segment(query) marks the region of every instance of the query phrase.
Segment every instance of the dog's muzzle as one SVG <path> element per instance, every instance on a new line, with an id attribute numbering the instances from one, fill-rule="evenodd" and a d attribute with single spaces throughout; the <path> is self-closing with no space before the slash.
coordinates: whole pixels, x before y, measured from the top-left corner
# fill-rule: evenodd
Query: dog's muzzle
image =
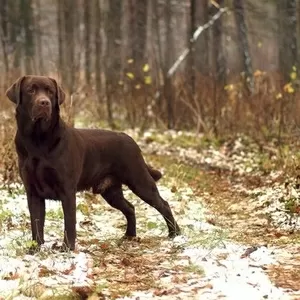
<path id="1" fill-rule="evenodd" d="M 35 100 L 32 109 L 32 119 L 33 121 L 37 121 L 39 119 L 43 119 L 47 121 L 49 121 L 51 117 L 52 110 L 52 106 L 51 101 L 47 98 L 43 97 Z"/>

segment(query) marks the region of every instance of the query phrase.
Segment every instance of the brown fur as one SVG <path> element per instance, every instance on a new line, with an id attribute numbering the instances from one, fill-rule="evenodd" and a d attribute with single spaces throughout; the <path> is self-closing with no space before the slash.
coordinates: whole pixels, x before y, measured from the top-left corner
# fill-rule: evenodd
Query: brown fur
<path id="1" fill-rule="evenodd" d="M 16 104 L 16 119 L 18 128 L 15 139 L 20 175 L 25 187 L 31 219 L 32 238 L 39 244 L 44 243 L 45 199 L 61 200 L 64 213 L 64 221 L 65 231 L 64 242 L 70 249 L 74 249 L 76 236 L 76 192 L 91 189 L 95 193 L 100 193 L 109 204 L 122 212 L 127 220 L 127 228 L 125 236 L 130 237 L 136 236 L 136 222 L 134 206 L 123 197 L 122 184 L 127 185 L 135 194 L 162 214 L 168 227 L 170 238 L 180 233 L 179 227 L 175 221 L 168 203 L 161 198 L 155 183 L 162 176 L 160 172 L 146 164 L 141 153 L 140 149 L 133 139 L 124 133 L 94 129 L 77 129 L 67 126 L 59 116 L 59 105 L 64 102 L 65 94 L 55 80 L 48 77 L 38 76 L 22 76 L 6 92 L 8 98 Z"/>

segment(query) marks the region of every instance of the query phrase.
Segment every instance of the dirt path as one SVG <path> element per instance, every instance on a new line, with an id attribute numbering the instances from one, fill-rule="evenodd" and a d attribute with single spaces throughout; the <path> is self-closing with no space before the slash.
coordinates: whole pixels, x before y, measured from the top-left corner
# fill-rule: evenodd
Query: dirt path
<path id="1" fill-rule="evenodd" d="M 62 236 L 63 216 L 60 203 L 47 201 L 46 227 L 46 243 L 40 252 L 33 255 L 27 255 L 26 250 L 30 244 L 30 235 L 28 219 L 28 211 L 23 190 L 13 190 L 11 195 L 6 188 L 0 191 L 0 299 L 84 299 L 157 299 L 161 300 L 184 299 L 205 299 L 210 300 L 221 299 L 265 299 L 280 300 L 300 299 L 299 275 L 300 259 L 299 234 L 287 232 L 276 227 L 265 210 L 264 203 L 257 198 L 269 187 L 265 178 L 251 172 L 238 174 L 235 167 L 245 171 L 245 155 L 240 159 L 239 155 L 233 160 L 218 150 L 204 151 L 185 149 L 164 144 L 146 144 L 142 141 L 142 148 L 147 151 L 146 159 L 166 174 L 159 182 L 159 189 L 162 197 L 168 200 L 183 231 L 183 235 L 173 240 L 166 239 L 166 227 L 164 221 L 156 211 L 139 200 L 129 191 L 125 190 L 125 196 L 136 208 L 138 239 L 131 241 L 125 241 L 120 238 L 124 232 L 125 224 L 123 216 L 104 202 L 101 198 L 88 193 L 77 194 L 77 218 L 78 248 L 75 252 L 62 254 L 56 250 Z"/>
<path id="2" fill-rule="evenodd" d="M 206 217 L 206 221 L 211 224 L 219 226 L 225 230 L 229 239 L 249 246 L 250 253 L 261 247 L 268 247 L 274 253 L 278 263 L 269 265 L 263 269 L 276 286 L 290 291 L 291 299 L 300 299 L 300 233 L 283 231 L 271 224 L 268 214 L 262 212 L 262 206 L 255 197 L 250 196 L 243 191 L 262 187 L 264 178 L 249 175 L 240 177 L 233 176 L 226 169 L 210 170 L 194 164 L 193 167 L 186 165 L 186 169 L 191 168 L 193 174 L 198 175 L 189 179 L 189 183 L 195 194 L 203 199 L 208 210 L 211 214 Z M 164 161 L 166 158 L 162 156 L 158 160 Z M 178 164 L 178 158 L 176 160 Z"/>
<path id="3" fill-rule="evenodd" d="M 295 297 L 300 297 L 300 244 L 299 242 L 300 232 L 286 232 L 271 225 L 270 221 L 267 215 L 261 212 L 262 208 L 260 204 L 254 199 L 246 195 L 242 192 L 238 192 L 236 186 L 231 184 L 227 177 L 217 178 L 213 174 L 212 179 L 214 190 L 213 197 L 207 197 L 206 202 L 215 215 L 216 221 L 221 227 L 229 229 L 229 237 L 234 240 L 253 246 L 266 246 L 271 248 L 275 252 L 278 265 L 270 265 L 266 270 L 269 276 L 276 286 L 295 291 Z M 244 178 L 244 185 L 248 188 L 254 188 L 253 184 L 249 185 L 248 178 Z"/>

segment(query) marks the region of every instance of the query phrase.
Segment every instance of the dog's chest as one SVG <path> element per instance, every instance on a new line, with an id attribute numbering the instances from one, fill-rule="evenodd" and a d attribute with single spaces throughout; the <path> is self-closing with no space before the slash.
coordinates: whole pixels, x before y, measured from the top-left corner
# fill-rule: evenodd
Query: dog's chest
<path id="1" fill-rule="evenodd" d="M 46 161 L 46 160 L 34 157 L 30 157 L 25 160 L 22 170 L 23 175 L 24 183 L 32 189 L 32 191 L 42 198 L 58 200 L 62 190 L 62 187 L 58 172 L 56 171 L 55 166 L 51 165 L 51 163 Z"/>

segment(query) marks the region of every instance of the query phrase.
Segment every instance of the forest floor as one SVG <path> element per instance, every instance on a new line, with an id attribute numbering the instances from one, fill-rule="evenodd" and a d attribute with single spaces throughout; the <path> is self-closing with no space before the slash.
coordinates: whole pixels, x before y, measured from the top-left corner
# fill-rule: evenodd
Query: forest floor
<path id="1" fill-rule="evenodd" d="M 163 171 L 164 176 L 158 183 L 160 193 L 169 203 L 184 234 L 172 240 L 167 239 L 167 228 L 161 216 L 152 208 L 138 199 L 129 190 L 125 190 L 126 197 L 136 206 L 138 239 L 127 241 L 120 239 L 125 230 L 125 218 L 117 211 L 107 205 L 103 199 L 88 192 L 78 194 L 77 217 L 78 246 L 76 252 L 62 253 L 55 249 L 63 238 L 63 216 L 60 203 L 48 201 L 45 228 L 47 241 L 42 250 L 34 255 L 26 254 L 30 244 L 29 218 L 24 192 L 21 186 L 16 185 L 9 191 L 3 187 L 0 192 L 0 299 L 194 299 L 300 299 L 300 205 L 299 198 L 300 188 L 296 166 L 290 173 L 276 165 L 276 147 L 261 150 L 257 144 L 245 137 L 238 137 L 222 143 L 197 137 L 192 134 L 170 131 L 163 133 L 148 131 L 142 134 L 137 131 L 128 130 L 129 134 L 138 141 L 148 162 Z"/>

